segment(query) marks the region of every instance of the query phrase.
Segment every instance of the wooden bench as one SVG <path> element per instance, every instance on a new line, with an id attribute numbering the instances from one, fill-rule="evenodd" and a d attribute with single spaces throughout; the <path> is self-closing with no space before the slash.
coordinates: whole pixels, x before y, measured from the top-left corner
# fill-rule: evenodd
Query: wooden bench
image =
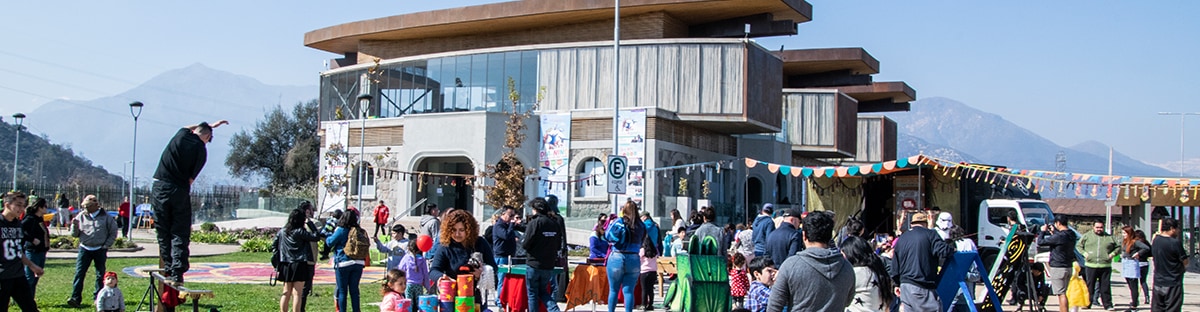
<path id="1" fill-rule="evenodd" d="M 665 298 L 664 295 L 666 287 L 664 285 L 664 277 L 677 274 L 676 259 L 675 257 L 658 257 L 657 260 L 658 268 L 657 272 L 658 274 L 659 296 Z"/>
<path id="2" fill-rule="evenodd" d="M 168 278 L 162 275 L 165 270 L 157 269 L 145 270 L 151 275 L 150 286 L 147 292 L 148 296 L 151 291 L 155 294 L 149 305 L 152 311 L 174 311 L 174 307 L 167 307 L 159 305 L 160 309 L 155 310 L 155 304 L 160 302 L 154 299 L 160 299 L 161 292 L 157 289 L 156 285 L 164 285 L 161 287 L 175 289 L 179 294 L 179 299 L 183 299 L 184 302 L 191 301 L 193 312 L 199 312 L 199 299 L 204 298 L 215 298 L 213 291 L 209 290 L 190 289 L 182 285 L 175 285 L 170 282 Z M 138 308 L 140 311 L 141 302 Z M 147 296 L 143 296 L 144 301 Z"/>

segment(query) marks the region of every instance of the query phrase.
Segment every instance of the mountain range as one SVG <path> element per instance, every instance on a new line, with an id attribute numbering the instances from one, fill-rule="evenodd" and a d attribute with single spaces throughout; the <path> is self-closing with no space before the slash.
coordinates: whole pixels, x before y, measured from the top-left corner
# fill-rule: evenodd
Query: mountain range
<path id="1" fill-rule="evenodd" d="M 132 157 L 134 123 L 129 104 L 134 101 L 145 103 L 137 124 L 137 153 L 136 174 L 139 183 L 147 183 L 155 170 L 164 147 L 171 137 L 184 126 L 226 119 L 231 124 L 214 129 L 214 139 L 208 146 L 208 161 L 197 183 L 216 184 L 231 183 L 235 181 L 224 164 L 229 148 L 229 138 L 238 131 L 249 129 L 272 108 L 281 105 L 288 109 L 300 102 L 315 99 L 318 92 L 317 86 L 280 86 L 268 85 L 250 77 L 210 68 L 198 63 L 183 68 L 166 71 L 129 90 L 113 96 L 84 101 L 56 100 L 44 104 L 29 114 L 27 120 L 41 119 L 38 129 L 54 142 L 69 146 L 75 152 L 117 175 L 125 175 L 124 168 Z"/>
<path id="2" fill-rule="evenodd" d="M 1075 173 L 1107 174 L 1109 162 L 1109 146 L 1097 141 L 1087 141 L 1068 147 L 1061 146 L 1039 135 L 1017 125 L 998 115 L 988 113 L 951 99 L 939 97 L 931 97 L 912 102 L 912 111 L 886 115 L 898 123 L 898 157 L 923 154 L 956 162 L 982 163 L 1020 169 L 1063 171 Z M 1117 151 L 1112 152 L 1112 171 L 1113 175 L 1138 176 L 1175 176 L 1177 172 L 1129 157 Z M 1059 169 L 1059 156 L 1060 152 L 1065 160 Z"/>
<path id="3" fill-rule="evenodd" d="M 317 97 L 318 86 L 284 86 L 268 85 L 250 77 L 210 68 L 198 63 L 187 67 L 167 71 L 135 87 L 117 95 L 85 101 L 57 100 L 45 103 L 27 116 L 49 140 L 61 144 L 115 174 L 122 175 L 132 155 L 133 123 L 128 104 L 136 100 L 146 104 L 138 121 L 136 174 L 140 183 L 148 182 L 165 144 L 180 127 L 206 121 L 229 120 L 230 124 L 214 131 L 214 140 L 208 147 L 208 162 L 198 182 L 231 183 L 235 182 L 224 162 L 229 150 L 229 138 L 238 131 L 252 129 L 265 112 L 277 106 L 290 107 Z M 886 114 L 898 123 L 898 153 L 900 157 L 922 154 L 957 162 L 985 163 L 1021 169 L 1058 170 L 1057 154 L 1065 155 L 1064 172 L 1103 174 L 1108 170 L 1108 146 L 1100 142 L 1090 141 L 1064 147 L 998 116 L 948 98 L 933 97 L 914 101 L 911 111 Z M 1136 176 L 1177 176 L 1178 162 L 1171 162 L 1168 166 L 1149 164 L 1113 151 L 1113 174 Z M 1190 161 L 1192 175 L 1200 175 L 1200 160 Z"/>

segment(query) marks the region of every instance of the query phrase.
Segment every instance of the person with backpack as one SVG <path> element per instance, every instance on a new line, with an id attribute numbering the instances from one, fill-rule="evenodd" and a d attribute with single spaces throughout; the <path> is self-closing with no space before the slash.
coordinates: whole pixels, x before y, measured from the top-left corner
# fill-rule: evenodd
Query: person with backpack
<path id="1" fill-rule="evenodd" d="M 606 263 L 606 270 L 609 283 L 608 312 L 615 312 L 617 303 L 618 291 L 622 293 L 626 312 L 633 312 L 635 299 L 634 292 L 635 286 L 640 270 L 640 261 L 639 254 L 646 231 L 643 223 L 636 221 L 638 214 L 638 205 L 632 201 L 627 201 L 622 208 L 620 217 L 611 223 L 605 233 L 605 239 L 612 244 L 612 249 Z"/>
<path id="2" fill-rule="evenodd" d="M 333 266 L 335 270 L 335 295 L 338 311 L 347 312 L 359 312 L 360 306 L 359 285 L 369 252 L 370 242 L 365 230 L 359 226 L 359 216 L 356 210 L 346 210 L 334 233 L 326 239 L 326 243 L 333 251 Z M 347 309 L 347 298 L 351 302 L 350 309 Z"/>

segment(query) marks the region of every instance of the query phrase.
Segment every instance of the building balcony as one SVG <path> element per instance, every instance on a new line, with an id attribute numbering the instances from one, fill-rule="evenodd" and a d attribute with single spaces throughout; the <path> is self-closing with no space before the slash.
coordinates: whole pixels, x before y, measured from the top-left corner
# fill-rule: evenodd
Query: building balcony
<path id="1" fill-rule="evenodd" d="M 794 156 L 817 158 L 854 158 L 858 148 L 857 143 L 859 126 L 857 100 L 835 90 L 805 89 L 783 89 L 784 108 L 788 126 L 786 130 L 788 141 L 791 145 Z"/>

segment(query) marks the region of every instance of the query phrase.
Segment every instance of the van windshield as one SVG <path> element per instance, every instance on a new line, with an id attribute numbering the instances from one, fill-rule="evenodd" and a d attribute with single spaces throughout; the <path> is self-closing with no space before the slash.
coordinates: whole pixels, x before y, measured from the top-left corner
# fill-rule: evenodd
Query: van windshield
<path id="1" fill-rule="evenodd" d="M 1021 202 L 1019 203 L 1027 225 L 1036 226 L 1044 225 L 1053 222 L 1054 217 L 1048 204 L 1041 202 Z"/>

